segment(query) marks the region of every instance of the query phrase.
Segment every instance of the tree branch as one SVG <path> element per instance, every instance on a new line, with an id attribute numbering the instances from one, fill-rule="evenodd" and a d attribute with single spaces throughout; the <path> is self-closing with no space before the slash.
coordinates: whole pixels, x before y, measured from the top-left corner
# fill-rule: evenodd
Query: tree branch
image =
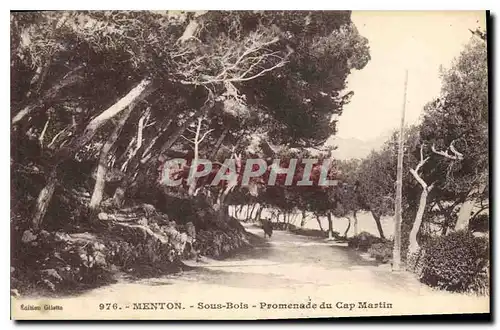
<path id="1" fill-rule="evenodd" d="M 454 160 L 463 160 L 464 157 L 462 153 L 458 152 L 454 146 L 454 144 L 456 141 L 457 140 L 453 140 L 450 144 L 449 149 L 454 154 L 450 154 L 448 151 L 448 149 L 445 151 L 439 151 L 435 148 L 435 144 L 433 144 L 431 150 L 435 153 L 445 157 L 446 158 Z"/>
<path id="2" fill-rule="evenodd" d="M 48 118 L 40 135 L 39 140 L 39 142 L 42 149 L 43 147 L 43 143 L 44 137 L 50 121 L 51 117 L 50 112 L 49 113 Z"/>

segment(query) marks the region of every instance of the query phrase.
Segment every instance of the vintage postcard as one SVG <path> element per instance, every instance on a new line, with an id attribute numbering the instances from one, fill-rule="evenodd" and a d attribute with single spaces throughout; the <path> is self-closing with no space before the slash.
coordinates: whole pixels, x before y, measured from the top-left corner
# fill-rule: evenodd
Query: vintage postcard
<path id="1" fill-rule="evenodd" d="M 162 11 L 37 11 L 11 12 L 11 157 L 11 318 L 17 320 L 139 320 L 253 320 L 449 314 L 490 314 L 488 30 L 486 11 Z"/>

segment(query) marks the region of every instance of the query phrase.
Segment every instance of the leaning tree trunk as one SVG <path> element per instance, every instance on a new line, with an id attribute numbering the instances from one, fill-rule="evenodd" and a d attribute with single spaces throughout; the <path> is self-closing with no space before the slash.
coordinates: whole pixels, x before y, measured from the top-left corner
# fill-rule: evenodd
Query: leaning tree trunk
<path id="1" fill-rule="evenodd" d="M 46 185 L 41 191 L 38 197 L 32 222 L 33 228 L 41 229 L 41 224 L 53 194 L 55 186 L 57 182 L 57 169 L 59 165 L 73 155 L 77 151 L 91 140 L 97 132 L 97 130 L 109 120 L 121 112 L 132 103 L 147 96 L 152 90 L 152 82 L 148 79 L 143 79 L 140 83 L 133 88 L 130 92 L 114 104 L 92 120 L 85 129 L 82 135 L 77 138 L 74 143 L 59 150 L 54 158 L 54 163 Z"/>
<path id="2" fill-rule="evenodd" d="M 152 82 L 148 79 L 143 79 L 140 83 L 133 88 L 128 94 L 96 117 L 87 125 L 82 135 L 78 137 L 74 143 L 68 147 L 61 150 L 57 156 L 61 156 L 65 159 L 73 153 L 91 141 L 91 140 L 97 132 L 97 130 L 114 117 L 130 106 L 131 104 L 136 103 L 143 99 L 153 91 L 152 86 Z"/>
<path id="3" fill-rule="evenodd" d="M 328 222 L 328 239 L 333 239 L 333 224 L 332 217 L 330 213 L 327 214 Z"/>
<path id="4" fill-rule="evenodd" d="M 347 235 L 351 226 L 351 219 L 348 217 L 344 217 L 348 220 L 348 224 L 343 236 L 345 237 L 343 238 L 347 238 Z"/>
<path id="5" fill-rule="evenodd" d="M 322 232 L 324 232 L 324 229 L 323 229 L 321 221 L 319 215 L 316 215 L 316 219 L 318 223 L 319 227 Z"/>
<path id="6" fill-rule="evenodd" d="M 12 120 L 12 126 L 17 124 L 28 115 L 38 108 L 49 109 L 43 106 L 51 103 L 55 101 L 61 90 L 69 87 L 81 81 L 84 75 L 81 72 L 84 66 L 79 66 L 68 73 L 56 84 L 49 89 L 42 95 L 38 96 L 34 102 L 27 105 L 17 112 L 17 113 Z"/>
<path id="7" fill-rule="evenodd" d="M 381 223 L 380 219 L 381 217 L 378 213 L 371 211 L 372 215 L 376 223 L 380 238 L 385 239 L 385 237 Z"/>
<path id="8" fill-rule="evenodd" d="M 408 271 L 419 273 L 418 269 L 419 261 L 421 258 L 421 250 L 417 240 L 417 236 L 421 226 L 423 217 L 426 207 L 428 194 L 432 189 L 432 185 L 423 189 L 420 198 L 419 205 L 415 219 L 409 237 L 409 245 L 408 247 L 406 267 Z"/>
<path id="9" fill-rule="evenodd" d="M 417 240 L 417 236 L 421 226 L 423 218 L 423 215 L 425 211 L 427 203 L 427 198 L 429 193 L 433 186 L 423 189 L 420 198 L 419 205 L 415 219 L 414 223 L 410 232 L 409 237 L 408 255 L 412 254 L 417 253 L 419 249 L 419 245 Z"/>
<path id="10" fill-rule="evenodd" d="M 89 206 L 90 210 L 94 212 L 98 209 L 102 200 L 105 186 L 106 176 L 108 169 L 108 165 L 107 165 L 109 153 L 118 139 L 125 124 L 133 110 L 135 106 L 134 104 L 131 104 L 125 112 L 122 115 L 115 128 L 102 148 L 100 153 L 95 185 Z"/>
<path id="11" fill-rule="evenodd" d="M 57 169 L 55 166 L 51 171 L 45 186 L 40 192 L 38 197 L 34 214 L 32 220 L 32 227 L 34 231 L 40 230 L 42 221 L 44 217 L 49 205 L 56 186 L 57 180 Z"/>
<path id="12" fill-rule="evenodd" d="M 221 146 L 224 139 L 228 133 L 229 131 L 230 130 L 226 128 L 221 135 L 217 141 L 209 157 L 209 159 L 213 160 L 217 154 L 217 153 Z"/>

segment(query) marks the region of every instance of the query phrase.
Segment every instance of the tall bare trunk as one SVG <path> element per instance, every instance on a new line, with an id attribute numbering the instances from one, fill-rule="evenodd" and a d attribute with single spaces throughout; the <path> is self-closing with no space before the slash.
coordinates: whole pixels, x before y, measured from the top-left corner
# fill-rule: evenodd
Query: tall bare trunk
<path id="1" fill-rule="evenodd" d="M 404 136 L 405 118 L 407 94 L 408 70 L 406 70 L 405 75 L 403 103 L 402 110 L 398 143 L 397 169 L 396 182 L 395 210 L 394 223 L 394 234 L 393 257 L 392 270 L 396 272 L 401 271 L 401 235 L 402 213 L 402 195 L 403 173 L 404 143 Z M 381 238 L 384 238 L 379 219 L 376 222 Z"/>

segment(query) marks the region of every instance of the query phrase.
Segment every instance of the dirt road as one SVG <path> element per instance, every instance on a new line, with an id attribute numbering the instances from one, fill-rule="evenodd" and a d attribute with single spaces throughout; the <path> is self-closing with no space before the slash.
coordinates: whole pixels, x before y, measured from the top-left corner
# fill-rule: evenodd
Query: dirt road
<path id="1" fill-rule="evenodd" d="M 275 231 L 271 239 L 264 241 L 253 249 L 223 261 L 205 260 L 200 263 L 188 262 L 194 269 L 178 274 L 157 278 L 134 280 L 124 277 L 118 283 L 96 289 L 75 297 L 48 300 L 32 299 L 13 300 L 13 311 L 17 318 L 87 318 L 200 319 L 242 318 L 247 319 L 268 318 L 332 317 L 351 316 L 489 312 L 489 298 L 435 291 L 423 285 L 411 274 L 404 272 L 392 273 L 389 265 L 380 265 L 362 258 L 354 251 L 324 240 L 294 235 L 286 232 Z M 33 311 L 21 310 L 21 304 L 62 306 L 63 310 Z M 262 229 L 246 227 L 250 231 L 263 236 Z"/>

